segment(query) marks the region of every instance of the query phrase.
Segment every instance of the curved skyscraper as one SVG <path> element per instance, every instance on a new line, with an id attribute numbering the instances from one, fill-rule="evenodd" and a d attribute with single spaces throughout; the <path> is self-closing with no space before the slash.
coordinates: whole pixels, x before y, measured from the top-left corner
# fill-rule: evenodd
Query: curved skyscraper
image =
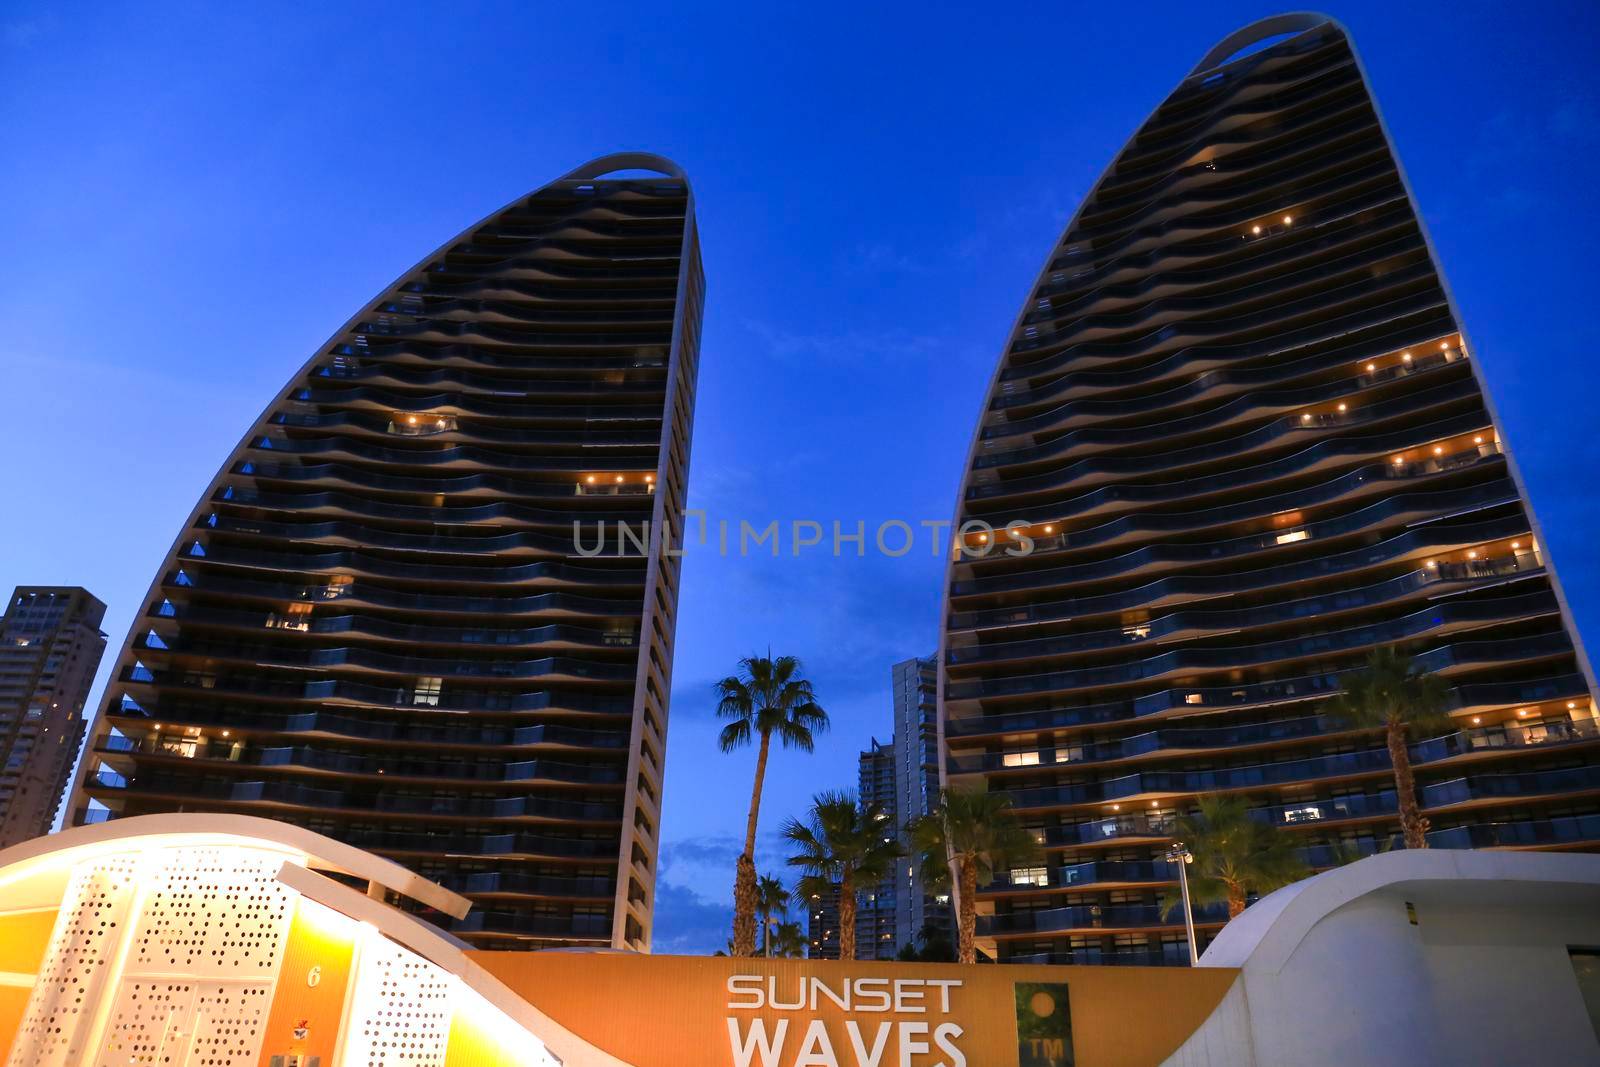
<path id="1" fill-rule="evenodd" d="M 950 564 L 941 655 L 941 724 L 947 782 L 1007 790 L 1046 851 L 1037 868 L 1007 872 L 980 892 L 980 945 L 1004 961 L 1187 962 L 1180 917 L 1160 914 L 1176 873 L 1165 859 L 1173 819 L 1210 791 L 1246 797 L 1254 816 L 1292 833 L 1314 867 L 1386 842 L 1398 826 L 1390 760 L 1378 732 L 1343 729 L 1320 714 L 1321 705 L 1376 647 L 1398 646 L 1449 683 L 1455 731 L 1412 744 L 1419 795 L 1435 847 L 1592 847 L 1600 843 L 1600 750 L 1588 667 L 1467 341 L 1347 34 L 1326 16 L 1294 15 L 1259 22 L 1224 41 L 1155 110 L 1092 189 L 1029 293 L 992 381 L 962 488 L 957 522 L 982 520 L 999 532 L 968 526 L 966 555 Z M 1202 944 L 1225 916 L 1201 910 Z"/>
<path id="2" fill-rule="evenodd" d="M 472 899 L 467 918 L 430 917 L 483 947 L 579 945 L 649 948 L 679 564 L 676 556 L 689 460 L 703 289 L 690 186 L 678 166 L 652 155 L 601 158 L 522 198 L 464 232 L 412 268 L 343 326 L 273 399 L 205 491 L 157 577 L 116 665 L 73 798 L 73 822 L 179 810 L 264 814 L 382 854 Z"/>

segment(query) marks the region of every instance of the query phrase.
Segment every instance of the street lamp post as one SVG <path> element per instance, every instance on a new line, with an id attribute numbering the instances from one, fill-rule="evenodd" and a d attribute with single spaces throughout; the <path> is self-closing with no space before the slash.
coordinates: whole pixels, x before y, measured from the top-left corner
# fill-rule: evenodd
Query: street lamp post
<path id="1" fill-rule="evenodd" d="M 1166 854 L 1166 860 L 1178 864 L 1180 886 L 1191 967 L 1197 965 L 1198 957 L 1192 909 L 1186 871 L 1187 865 L 1193 862 L 1193 855 L 1186 848 L 1182 842 L 1175 842 Z"/>

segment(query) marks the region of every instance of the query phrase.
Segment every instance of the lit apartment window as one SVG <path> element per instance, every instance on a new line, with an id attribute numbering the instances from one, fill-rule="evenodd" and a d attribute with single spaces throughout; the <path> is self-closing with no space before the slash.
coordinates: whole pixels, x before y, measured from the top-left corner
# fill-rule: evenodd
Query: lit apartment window
<path id="1" fill-rule="evenodd" d="M 1013 869 L 1010 873 L 1010 880 L 1013 885 L 1031 885 L 1043 887 L 1048 885 L 1048 870 L 1043 867 L 1032 867 L 1028 868 Z"/>
<path id="2" fill-rule="evenodd" d="M 1277 535 L 1275 539 L 1275 543 L 1280 545 L 1302 541 L 1308 539 L 1309 535 L 1308 531 L 1304 529 L 1298 529 L 1284 532 Z"/>
<path id="3" fill-rule="evenodd" d="M 413 691 L 413 705 L 435 706 L 439 704 L 442 687 L 442 678 L 434 676 L 418 678 Z"/>
<path id="4" fill-rule="evenodd" d="M 1007 767 L 1036 766 L 1041 762 L 1037 750 L 1028 752 L 1012 752 L 1003 754 L 1003 765 Z"/>

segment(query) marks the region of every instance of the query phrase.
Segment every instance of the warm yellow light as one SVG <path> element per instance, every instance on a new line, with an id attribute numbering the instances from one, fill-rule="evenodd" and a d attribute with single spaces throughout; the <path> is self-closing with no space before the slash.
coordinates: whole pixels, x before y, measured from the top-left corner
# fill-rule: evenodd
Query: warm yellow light
<path id="1" fill-rule="evenodd" d="M 590 484 L 594 483 L 596 479 L 594 475 L 588 475 L 585 479 L 586 483 Z"/>
<path id="2" fill-rule="evenodd" d="M 1366 365 L 1366 369 L 1369 373 L 1375 371 L 1376 367 L 1375 363 L 1370 362 Z"/>
<path id="3" fill-rule="evenodd" d="M 1402 360 L 1409 363 L 1412 359 L 1412 355 L 1408 352 L 1402 354 Z"/>
<path id="4" fill-rule="evenodd" d="M 978 536 L 978 540 L 981 544 L 981 542 L 986 542 L 989 535 L 980 533 Z"/>
<path id="5" fill-rule="evenodd" d="M 1481 724 L 1481 716 L 1474 716 L 1471 721 L 1474 725 Z"/>
<path id="6" fill-rule="evenodd" d="M 1468 555 L 1467 553 L 1469 559 L 1475 559 L 1479 556 L 1477 550 L 1469 550 Z"/>
<path id="7" fill-rule="evenodd" d="M 646 474 L 645 477 L 645 483 L 653 483 L 654 479 L 654 474 Z"/>
<path id="8" fill-rule="evenodd" d="M 1154 808 L 1158 807 L 1158 802 L 1154 800 L 1150 802 L 1150 808 Z"/>
<path id="9" fill-rule="evenodd" d="M 1437 569 L 1437 562 L 1433 560 L 1426 561 L 1426 566 L 1431 569 Z"/>
<path id="10" fill-rule="evenodd" d="M 224 730 L 221 734 L 222 738 L 226 738 L 230 736 L 230 731 Z"/>
<path id="11" fill-rule="evenodd" d="M 1312 417 L 1311 413 L 1306 413 L 1302 415 L 1302 422 L 1307 422 L 1311 421 Z"/>
<path id="12" fill-rule="evenodd" d="M 1341 413 L 1347 411 L 1347 404 L 1342 402 L 1338 404 L 1337 409 Z"/>
<path id="13" fill-rule="evenodd" d="M 1053 533 L 1053 525 L 1046 525 L 1043 530 L 1047 533 Z"/>
<path id="14" fill-rule="evenodd" d="M 1012 530 L 1009 535 L 1014 539 L 1021 537 L 1020 531 Z"/>
<path id="15" fill-rule="evenodd" d="M 1292 224 L 1292 216 L 1286 214 L 1283 218 L 1283 224 L 1287 226 Z"/>
<path id="16" fill-rule="evenodd" d="M 1111 810 L 1116 811 L 1120 811 L 1120 804 L 1114 804 L 1111 806 Z"/>
<path id="17" fill-rule="evenodd" d="M 620 484 L 624 481 L 624 477 L 621 475 L 617 475 L 614 479 L 616 483 Z"/>
<path id="18" fill-rule="evenodd" d="M 1258 225 L 1253 226 L 1251 231 L 1253 235 L 1259 235 L 1261 231 L 1261 227 Z"/>
<path id="19" fill-rule="evenodd" d="M 414 415 L 410 415 L 407 419 L 408 424 L 412 425 L 416 425 L 418 421 L 417 417 Z"/>
<path id="20" fill-rule="evenodd" d="M 1449 347 L 1449 341 L 1442 341 L 1440 344 L 1441 351 L 1447 351 Z"/>
<path id="21" fill-rule="evenodd" d="M 1574 709 L 1577 707 L 1577 703 L 1574 701 L 1569 701 L 1566 706 L 1570 709 Z"/>
<path id="22" fill-rule="evenodd" d="M 1438 455 L 1442 455 L 1443 451 L 1442 446 L 1435 446 L 1433 449 L 1433 454 Z"/>
<path id="23" fill-rule="evenodd" d="M 1526 717 L 1530 713 L 1528 709 L 1519 709 L 1517 713 L 1519 717 Z"/>
<path id="24" fill-rule="evenodd" d="M 158 731 L 162 729 L 162 724 L 156 723 L 153 728 Z"/>
<path id="25" fill-rule="evenodd" d="M 1520 548 L 1520 541 L 1515 541 L 1511 543 L 1511 549 L 1515 550 Z"/>
<path id="26" fill-rule="evenodd" d="M 1404 464 L 1404 459 L 1400 456 L 1394 456 L 1393 461 L 1394 465 L 1398 466 Z"/>
<path id="27" fill-rule="evenodd" d="M 1474 439 L 1474 443 L 1479 444 L 1483 443 L 1483 437 L 1480 435 L 1475 435 Z"/>

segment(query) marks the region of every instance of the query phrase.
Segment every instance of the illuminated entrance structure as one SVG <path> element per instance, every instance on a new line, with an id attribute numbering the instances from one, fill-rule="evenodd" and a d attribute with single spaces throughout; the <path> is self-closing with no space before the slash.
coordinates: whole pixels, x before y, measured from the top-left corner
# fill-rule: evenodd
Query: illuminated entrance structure
<path id="1" fill-rule="evenodd" d="M 1471 352 L 1347 33 L 1324 15 L 1287 15 L 1244 28 L 1208 54 L 1127 143 L 1069 224 L 1028 296 L 995 374 L 968 461 L 956 522 L 1018 523 L 1033 551 L 1010 556 L 974 530 L 968 548 L 989 554 L 951 562 L 941 647 L 940 714 L 947 782 L 1008 791 L 1047 851 L 1045 861 L 981 889 L 980 943 L 1004 962 L 1187 963 L 1180 917 L 1159 906 L 1175 875 L 1164 858 L 1171 821 L 1207 791 L 1247 796 L 1257 817 L 1296 833 L 1313 868 L 1385 842 L 1398 826 L 1390 762 L 1381 737 L 1325 721 L 1318 708 L 1377 647 L 1399 647 L 1448 683 L 1456 730 L 1412 746 L 1419 796 L 1437 848 L 1600 846 L 1600 743 L 1588 666 Z M 1202 945 L 1226 915 L 1200 914 Z"/>
<path id="2" fill-rule="evenodd" d="M 478 945 L 649 948 L 680 560 L 676 556 L 689 461 L 703 288 L 691 190 L 679 167 L 655 156 L 617 155 L 587 164 L 474 225 L 407 272 L 334 335 L 266 408 L 208 487 L 157 576 L 116 663 L 69 813 L 75 825 L 159 812 L 216 811 L 270 816 L 385 855 L 479 903 L 469 920 L 434 917 Z M 597 524 L 630 529 L 595 556 Z"/>
<path id="3" fill-rule="evenodd" d="M 40 838 L 0 853 L 0 1048 L 10 1047 L 9 1067 L 151 1064 L 298 1067 L 501 1064 L 558 1067 L 560 1049 L 585 1047 L 467 959 L 459 942 L 381 900 L 389 893 L 450 914 L 466 914 L 469 902 L 377 857 L 282 823 L 236 815 L 147 816 Z"/>
<path id="4" fill-rule="evenodd" d="M 470 902 L 385 860 L 282 822 L 223 814 L 139 816 L 66 831 L 0 851 L 0 1067 L 821 1067 L 1064 1067 L 1073 1063 L 1155 1067 L 1267 1067 L 1275 1064 L 1584 1063 L 1600 1056 L 1600 856 L 1433 851 L 1393 852 L 1336 869 L 1267 896 L 1228 928 L 1196 968 L 989 966 L 474 949 L 396 906 L 403 903 L 453 916 L 469 914 Z"/>

